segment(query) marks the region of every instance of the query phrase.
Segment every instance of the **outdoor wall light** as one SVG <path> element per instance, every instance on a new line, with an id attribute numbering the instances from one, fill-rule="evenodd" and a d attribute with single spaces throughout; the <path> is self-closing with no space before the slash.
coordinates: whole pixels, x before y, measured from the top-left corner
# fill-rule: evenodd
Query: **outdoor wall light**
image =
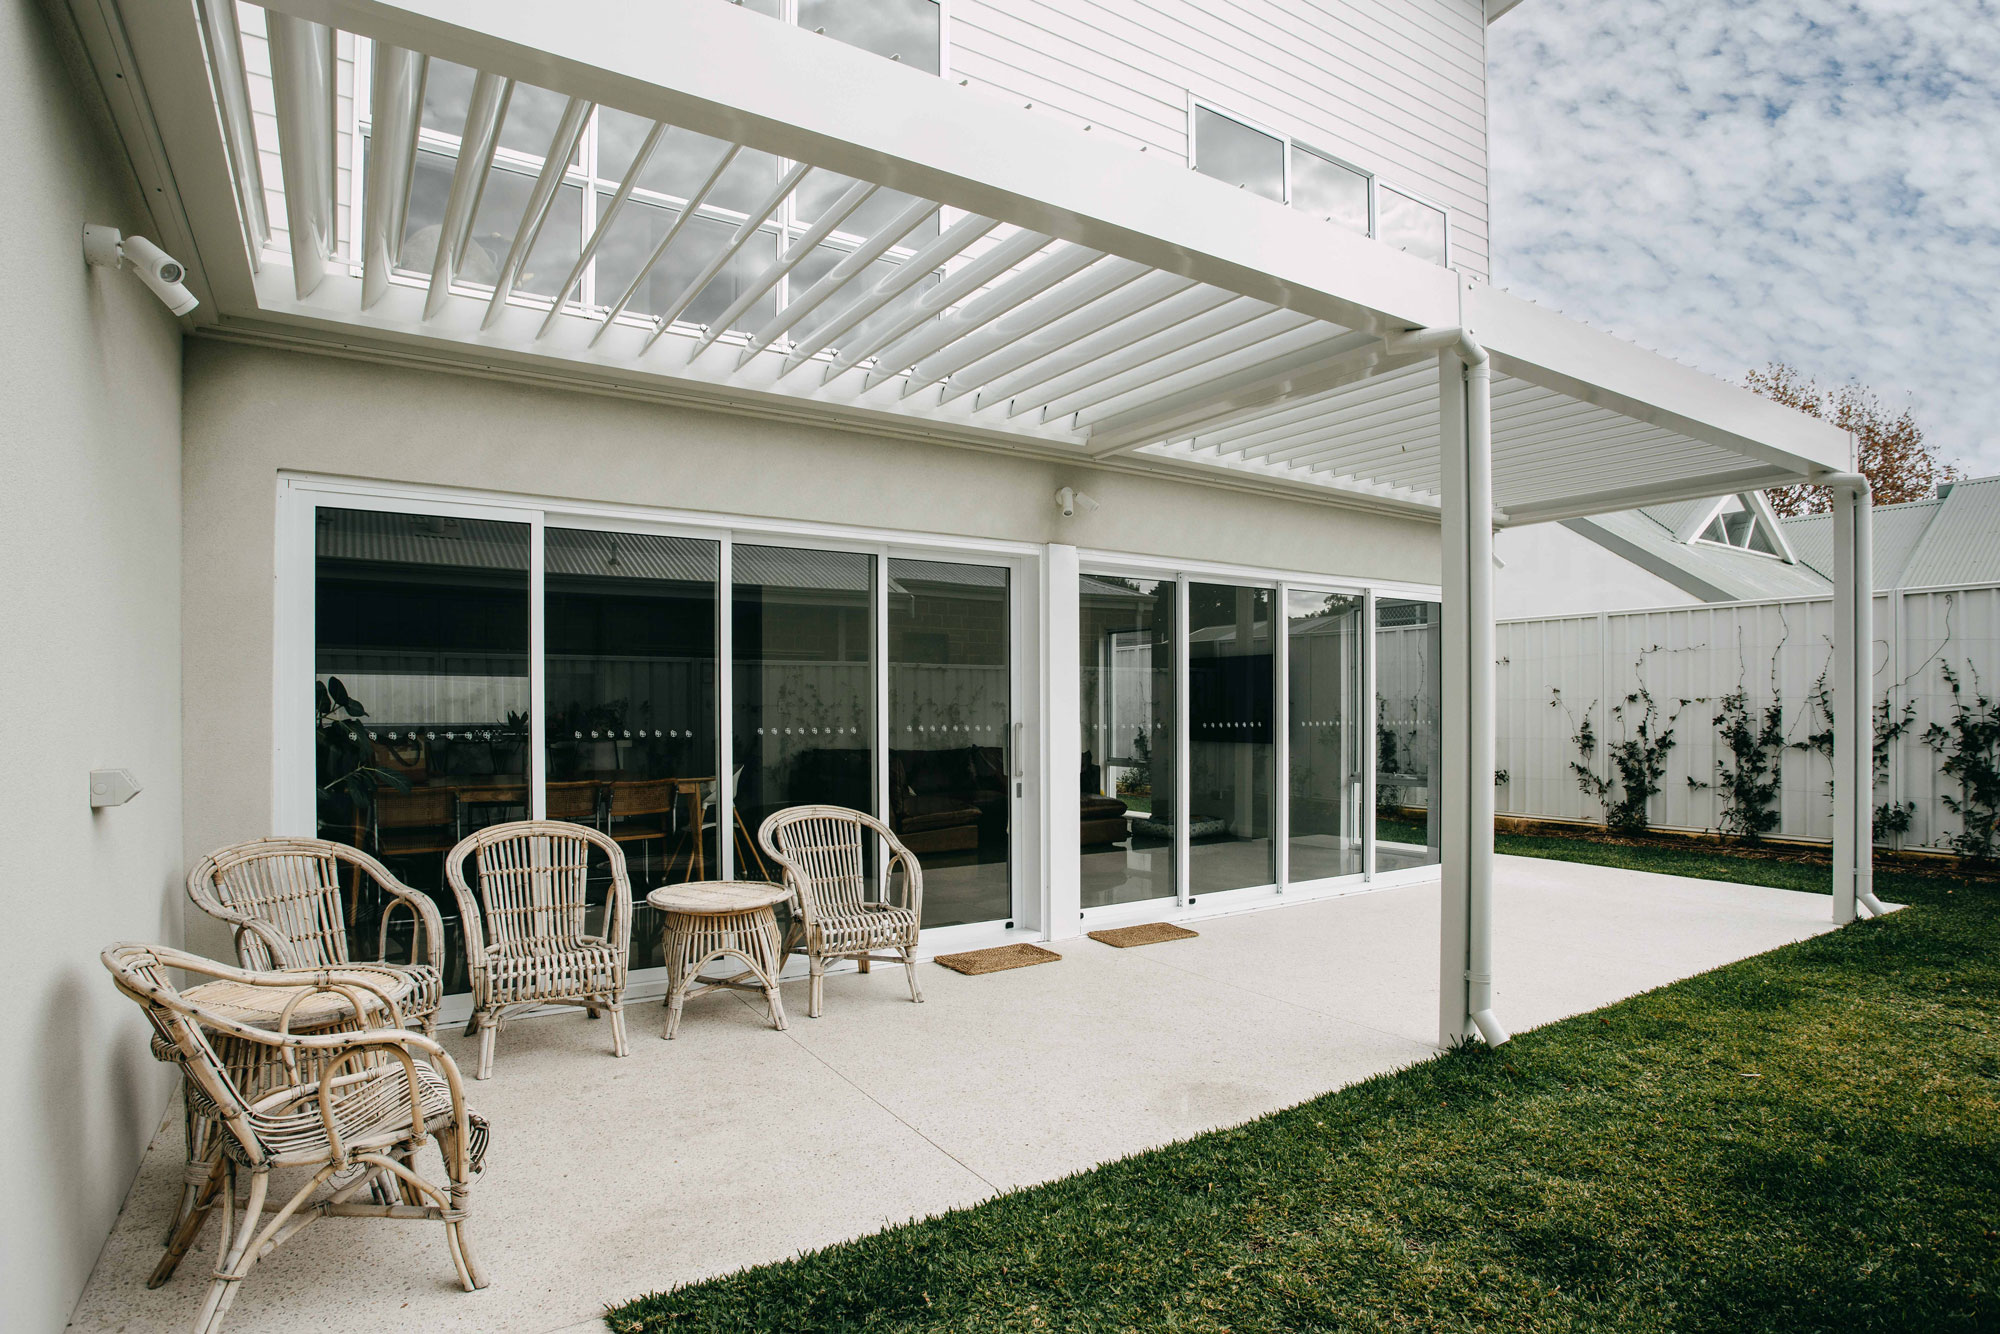
<path id="1" fill-rule="evenodd" d="M 129 267 L 149 289 L 177 316 L 184 316 L 198 307 L 198 300 L 183 284 L 185 267 L 142 235 L 124 236 L 116 228 L 86 223 L 83 228 L 83 248 L 86 261 L 91 266 L 115 269 Z"/>
<path id="2" fill-rule="evenodd" d="M 1066 486 L 1055 492 L 1055 500 L 1058 508 L 1063 517 L 1072 517 L 1080 510 L 1086 514 L 1094 512 L 1100 507 L 1099 502 L 1091 496 L 1072 487 Z"/>

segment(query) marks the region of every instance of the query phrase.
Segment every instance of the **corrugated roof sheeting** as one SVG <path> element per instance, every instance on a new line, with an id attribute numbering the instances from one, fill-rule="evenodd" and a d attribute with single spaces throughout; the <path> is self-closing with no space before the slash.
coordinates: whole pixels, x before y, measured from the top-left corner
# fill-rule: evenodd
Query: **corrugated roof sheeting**
<path id="1" fill-rule="evenodd" d="M 1723 594 L 1726 600 L 1754 600 L 1823 595 L 1830 585 L 1816 570 L 1801 564 L 1791 564 L 1769 555 L 1706 543 L 1681 543 L 1659 519 L 1644 511 L 1628 511 L 1577 520 L 1576 527 L 1593 527 L 1627 546 L 1621 553 L 1669 581 L 1679 582 L 1675 576 L 1687 576 Z"/>
<path id="2" fill-rule="evenodd" d="M 1879 590 L 1898 587 L 1911 556 L 1943 503 L 1935 499 L 1876 508 L 1873 514 L 1874 587 Z M 1831 581 L 1834 568 L 1833 534 L 1830 514 L 1817 514 L 1781 519 L 1784 533 L 1800 560 Z"/>
<path id="3" fill-rule="evenodd" d="M 1903 575 L 1902 586 L 1916 588 L 1974 583 L 2000 579 L 2000 477 L 1955 483 L 1914 551 Z"/>

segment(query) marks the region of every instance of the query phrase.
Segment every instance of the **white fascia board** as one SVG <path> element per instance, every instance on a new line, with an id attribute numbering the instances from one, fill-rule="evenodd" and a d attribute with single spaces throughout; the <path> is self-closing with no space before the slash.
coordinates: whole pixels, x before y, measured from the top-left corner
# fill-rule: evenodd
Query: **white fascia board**
<path id="1" fill-rule="evenodd" d="M 1733 452 L 1773 470 L 1792 473 L 1793 482 L 1850 468 L 1851 437 L 1832 425 L 1487 285 L 1471 283 L 1464 295 L 1466 323 L 1504 373 Z M 1656 503 L 1645 497 L 1634 504 Z"/>
<path id="2" fill-rule="evenodd" d="M 1485 22 L 1489 25 L 1521 4 L 1524 0 L 1485 0 Z"/>
<path id="3" fill-rule="evenodd" d="M 722 2 L 632 5 L 628 0 L 574 0 L 555 8 L 542 0 L 267 0 L 266 7 L 832 170 L 1130 259 L 1352 328 L 1376 333 L 1457 323 L 1456 275 L 1381 243 L 1199 175 L 1162 154 L 1141 153 L 982 89 L 966 87 Z"/>
<path id="4" fill-rule="evenodd" d="M 194 326 L 213 324 L 227 309 L 249 309 L 254 303 L 253 267 L 216 97 L 207 74 L 207 56 L 193 5 L 108 5 L 72 0 L 69 9 L 152 218 L 153 239 L 188 268 L 187 285 L 203 303 L 186 319 Z"/>

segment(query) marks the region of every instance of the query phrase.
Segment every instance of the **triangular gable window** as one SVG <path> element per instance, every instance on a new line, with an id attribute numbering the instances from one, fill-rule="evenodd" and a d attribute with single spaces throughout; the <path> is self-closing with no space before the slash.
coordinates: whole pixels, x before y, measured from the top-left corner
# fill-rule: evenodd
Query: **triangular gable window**
<path id="1" fill-rule="evenodd" d="M 1785 550 L 1772 531 L 1761 509 L 1743 497 L 1735 497 L 1723 502 L 1723 506 L 1697 535 L 1695 540 L 1723 545 L 1783 558 Z"/>

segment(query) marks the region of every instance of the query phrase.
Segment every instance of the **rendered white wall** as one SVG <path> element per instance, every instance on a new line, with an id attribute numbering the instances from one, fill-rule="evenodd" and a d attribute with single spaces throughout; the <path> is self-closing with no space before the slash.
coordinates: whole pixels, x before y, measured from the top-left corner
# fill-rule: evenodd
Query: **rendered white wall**
<path id="1" fill-rule="evenodd" d="M 181 933 L 179 330 L 161 305 L 131 276 L 85 268 L 78 245 L 86 219 L 144 232 L 144 213 L 107 149 L 41 5 L 15 0 L 0 9 L 0 154 L 9 188 L 0 193 L 0 246 L 9 280 L 10 318 L 0 325 L 0 476 L 0 533 L 6 578 L 0 580 L 0 812 L 0 885 L 10 942 L 10 1015 L 0 1090 L 0 1137 L 14 1157 L 0 1237 L 0 1327 L 29 1334 L 62 1329 L 174 1088 L 171 1071 L 150 1057 L 143 1016 L 115 991 L 97 956 L 106 945 L 128 938 L 177 944 Z M 92 767 L 130 767 L 145 788 L 128 806 L 92 812 L 86 775 Z"/>
<path id="2" fill-rule="evenodd" d="M 1500 530 L 1495 537 L 1495 554 L 1503 564 L 1494 577 L 1495 614 L 1498 619 L 1565 616 L 1646 608 L 1703 605 L 1697 597 L 1556 522 Z"/>
<path id="3" fill-rule="evenodd" d="M 188 345 L 185 406 L 186 676 L 202 684 L 187 700 L 188 772 L 187 846 L 198 851 L 269 832 L 272 806 L 273 564 L 277 481 L 282 470 L 779 519 L 844 524 L 1232 563 L 1323 574 L 1434 582 L 1439 568 L 1436 523 L 986 451 L 899 440 L 331 357 L 268 350 L 197 339 Z M 1063 485 L 1076 485 L 1100 501 L 1097 512 L 1064 520 L 1053 495 Z M 227 951 L 227 939 L 210 922 L 189 919 L 191 948 Z"/>

